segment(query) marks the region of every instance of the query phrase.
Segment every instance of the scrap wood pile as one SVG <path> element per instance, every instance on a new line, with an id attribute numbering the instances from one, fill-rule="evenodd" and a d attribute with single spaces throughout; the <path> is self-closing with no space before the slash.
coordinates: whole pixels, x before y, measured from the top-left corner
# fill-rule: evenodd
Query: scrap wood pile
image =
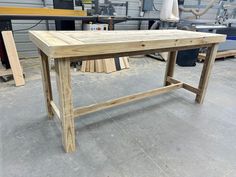
<path id="1" fill-rule="evenodd" d="M 129 68 L 129 64 L 128 57 L 116 57 L 118 58 L 113 58 L 97 60 L 92 60 L 82 61 L 81 71 L 84 72 L 92 72 L 103 73 L 101 72 L 109 73 Z"/>

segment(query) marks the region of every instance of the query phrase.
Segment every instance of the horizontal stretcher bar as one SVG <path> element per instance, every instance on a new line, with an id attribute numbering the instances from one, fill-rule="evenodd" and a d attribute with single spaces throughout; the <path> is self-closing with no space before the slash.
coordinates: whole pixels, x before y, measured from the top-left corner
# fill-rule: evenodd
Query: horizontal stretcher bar
<path id="1" fill-rule="evenodd" d="M 148 92 L 143 92 L 127 96 L 122 97 L 104 102 L 102 103 L 94 104 L 87 106 L 82 107 L 74 109 L 74 117 L 79 117 L 79 116 L 91 113 L 105 109 L 117 106 L 139 100 L 149 97 L 154 96 L 161 94 L 162 94 L 181 88 L 183 88 L 183 83 L 177 83 L 168 86 L 155 89 L 147 91 Z"/>
<path id="2" fill-rule="evenodd" d="M 90 106 L 85 106 L 77 108 L 74 109 L 74 117 L 77 118 L 80 116 L 84 115 L 98 111 L 110 108 L 124 104 L 125 104 L 143 99 L 154 96 L 166 93 L 178 89 L 183 88 L 194 93 L 199 93 L 199 89 L 196 88 L 190 85 L 177 80 L 172 78 L 173 77 L 168 77 L 167 80 L 171 85 L 164 87 L 159 88 L 147 91 L 148 92 L 143 92 L 118 98 L 104 102 L 96 104 L 88 105 Z M 50 103 L 53 111 L 57 116 L 59 119 L 60 120 L 61 120 L 60 116 L 60 112 L 58 108 L 54 102 L 52 100 Z"/>

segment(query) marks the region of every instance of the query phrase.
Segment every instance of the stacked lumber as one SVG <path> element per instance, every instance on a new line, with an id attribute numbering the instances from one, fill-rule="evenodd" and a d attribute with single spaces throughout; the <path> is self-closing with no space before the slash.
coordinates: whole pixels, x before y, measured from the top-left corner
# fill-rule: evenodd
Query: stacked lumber
<path id="1" fill-rule="evenodd" d="M 94 73 L 92 72 L 103 73 L 101 72 L 109 73 L 125 69 L 128 69 L 129 67 L 128 57 L 118 57 L 116 58 L 112 58 L 97 60 L 90 60 L 82 61 L 81 71 L 84 72 L 89 72 Z"/>
<path id="2" fill-rule="evenodd" d="M 216 59 L 221 59 L 231 57 L 235 57 L 236 55 L 236 50 L 227 50 L 225 51 L 218 51 L 216 57 Z M 204 53 L 199 53 L 198 58 L 199 61 L 204 61 L 206 57 L 206 54 Z"/>

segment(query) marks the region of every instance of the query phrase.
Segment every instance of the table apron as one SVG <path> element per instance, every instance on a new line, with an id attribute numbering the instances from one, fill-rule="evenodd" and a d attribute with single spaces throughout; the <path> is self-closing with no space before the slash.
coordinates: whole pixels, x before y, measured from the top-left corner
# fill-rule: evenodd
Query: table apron
<path id="1" fill-rule="evenodd" d="M 68 59 L 72 61 L 74 60 L 78 61 L 91 60 L 97 60 L 111 58 L 120 57 L 131 56 L 142 55 L 154 53 L 164 52 L 179 51 L 192 49 L 201 48 L 209 47 L 216 44 L 204 44 L 200 45 L 187 46 L 181 47 L 175 47 L 159 49 L 144 50 L 140 51 L 132 51 L 119 53 L 101 54 L 97 55 L 75 56 L 69 56 L 63 59 L 67 59 Z M 49 57 L 56 59 L 62 59 L 61 57 L 56 57 L 52 55 L 52 56 L 49 55 Z"/>

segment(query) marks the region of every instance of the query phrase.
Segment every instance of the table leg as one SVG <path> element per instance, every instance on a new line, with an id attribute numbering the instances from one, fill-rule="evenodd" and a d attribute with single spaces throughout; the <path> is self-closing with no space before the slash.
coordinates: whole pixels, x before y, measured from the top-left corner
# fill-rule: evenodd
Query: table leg
<path id="1" fill-rule="evenodd" d="M 48 115 L 49 119 L 52 119 L 53 117 L 53 113 L 50 102 L 53 100 L 51 85 L 50 74 L 50 70 L 48 58 L 46 54 L 45 54 L 41 51 L 40 50 L 41 60 L 41 68 L 42 80 L 44 93 L 46 104 Z"/>
<path id="2" fill-rule="evenodd" d="M 197 93 L 196 99 L 195 99 L 197 103 L 203 103 L 207 88 L 209 79 L 213 65 L 214 63 L 218 48 L 218 44 L 214 44 L 213 46 L 209 47 L 207 53 L 204 63 L 203 69 L 202 71 L 200 80 L 198 88 L 200 91 L 198 95 Z"/>
<path id="3" fill-rule="evenodd" d="M 164 86 L 167 86 L 171 84 L 167 81 L 167 78 L 168 76 L 173 77 L 174 73 L 175 66 L 176 64 L 176 60 L 178 51 L 171 51 L 169 54 L 166 67 L 166 71 L 164 81 Z"/>
<path id="4" fill-rule="evenodd" d="M 70 61 L 65 59 L 56 59 L 55 62 L 55 67 L 57 84 L 59 96 L 59 100 L 60 106 L 59 106 L 62 124 L 62 133 L 63 133 L 62 137 L 63 137 L 62 141 L 66 152 L 74 152 L 75 150 L 75 136 L 74 115 L 73 111 L 72 90 L 71 82 L 70 67 Z"/>

